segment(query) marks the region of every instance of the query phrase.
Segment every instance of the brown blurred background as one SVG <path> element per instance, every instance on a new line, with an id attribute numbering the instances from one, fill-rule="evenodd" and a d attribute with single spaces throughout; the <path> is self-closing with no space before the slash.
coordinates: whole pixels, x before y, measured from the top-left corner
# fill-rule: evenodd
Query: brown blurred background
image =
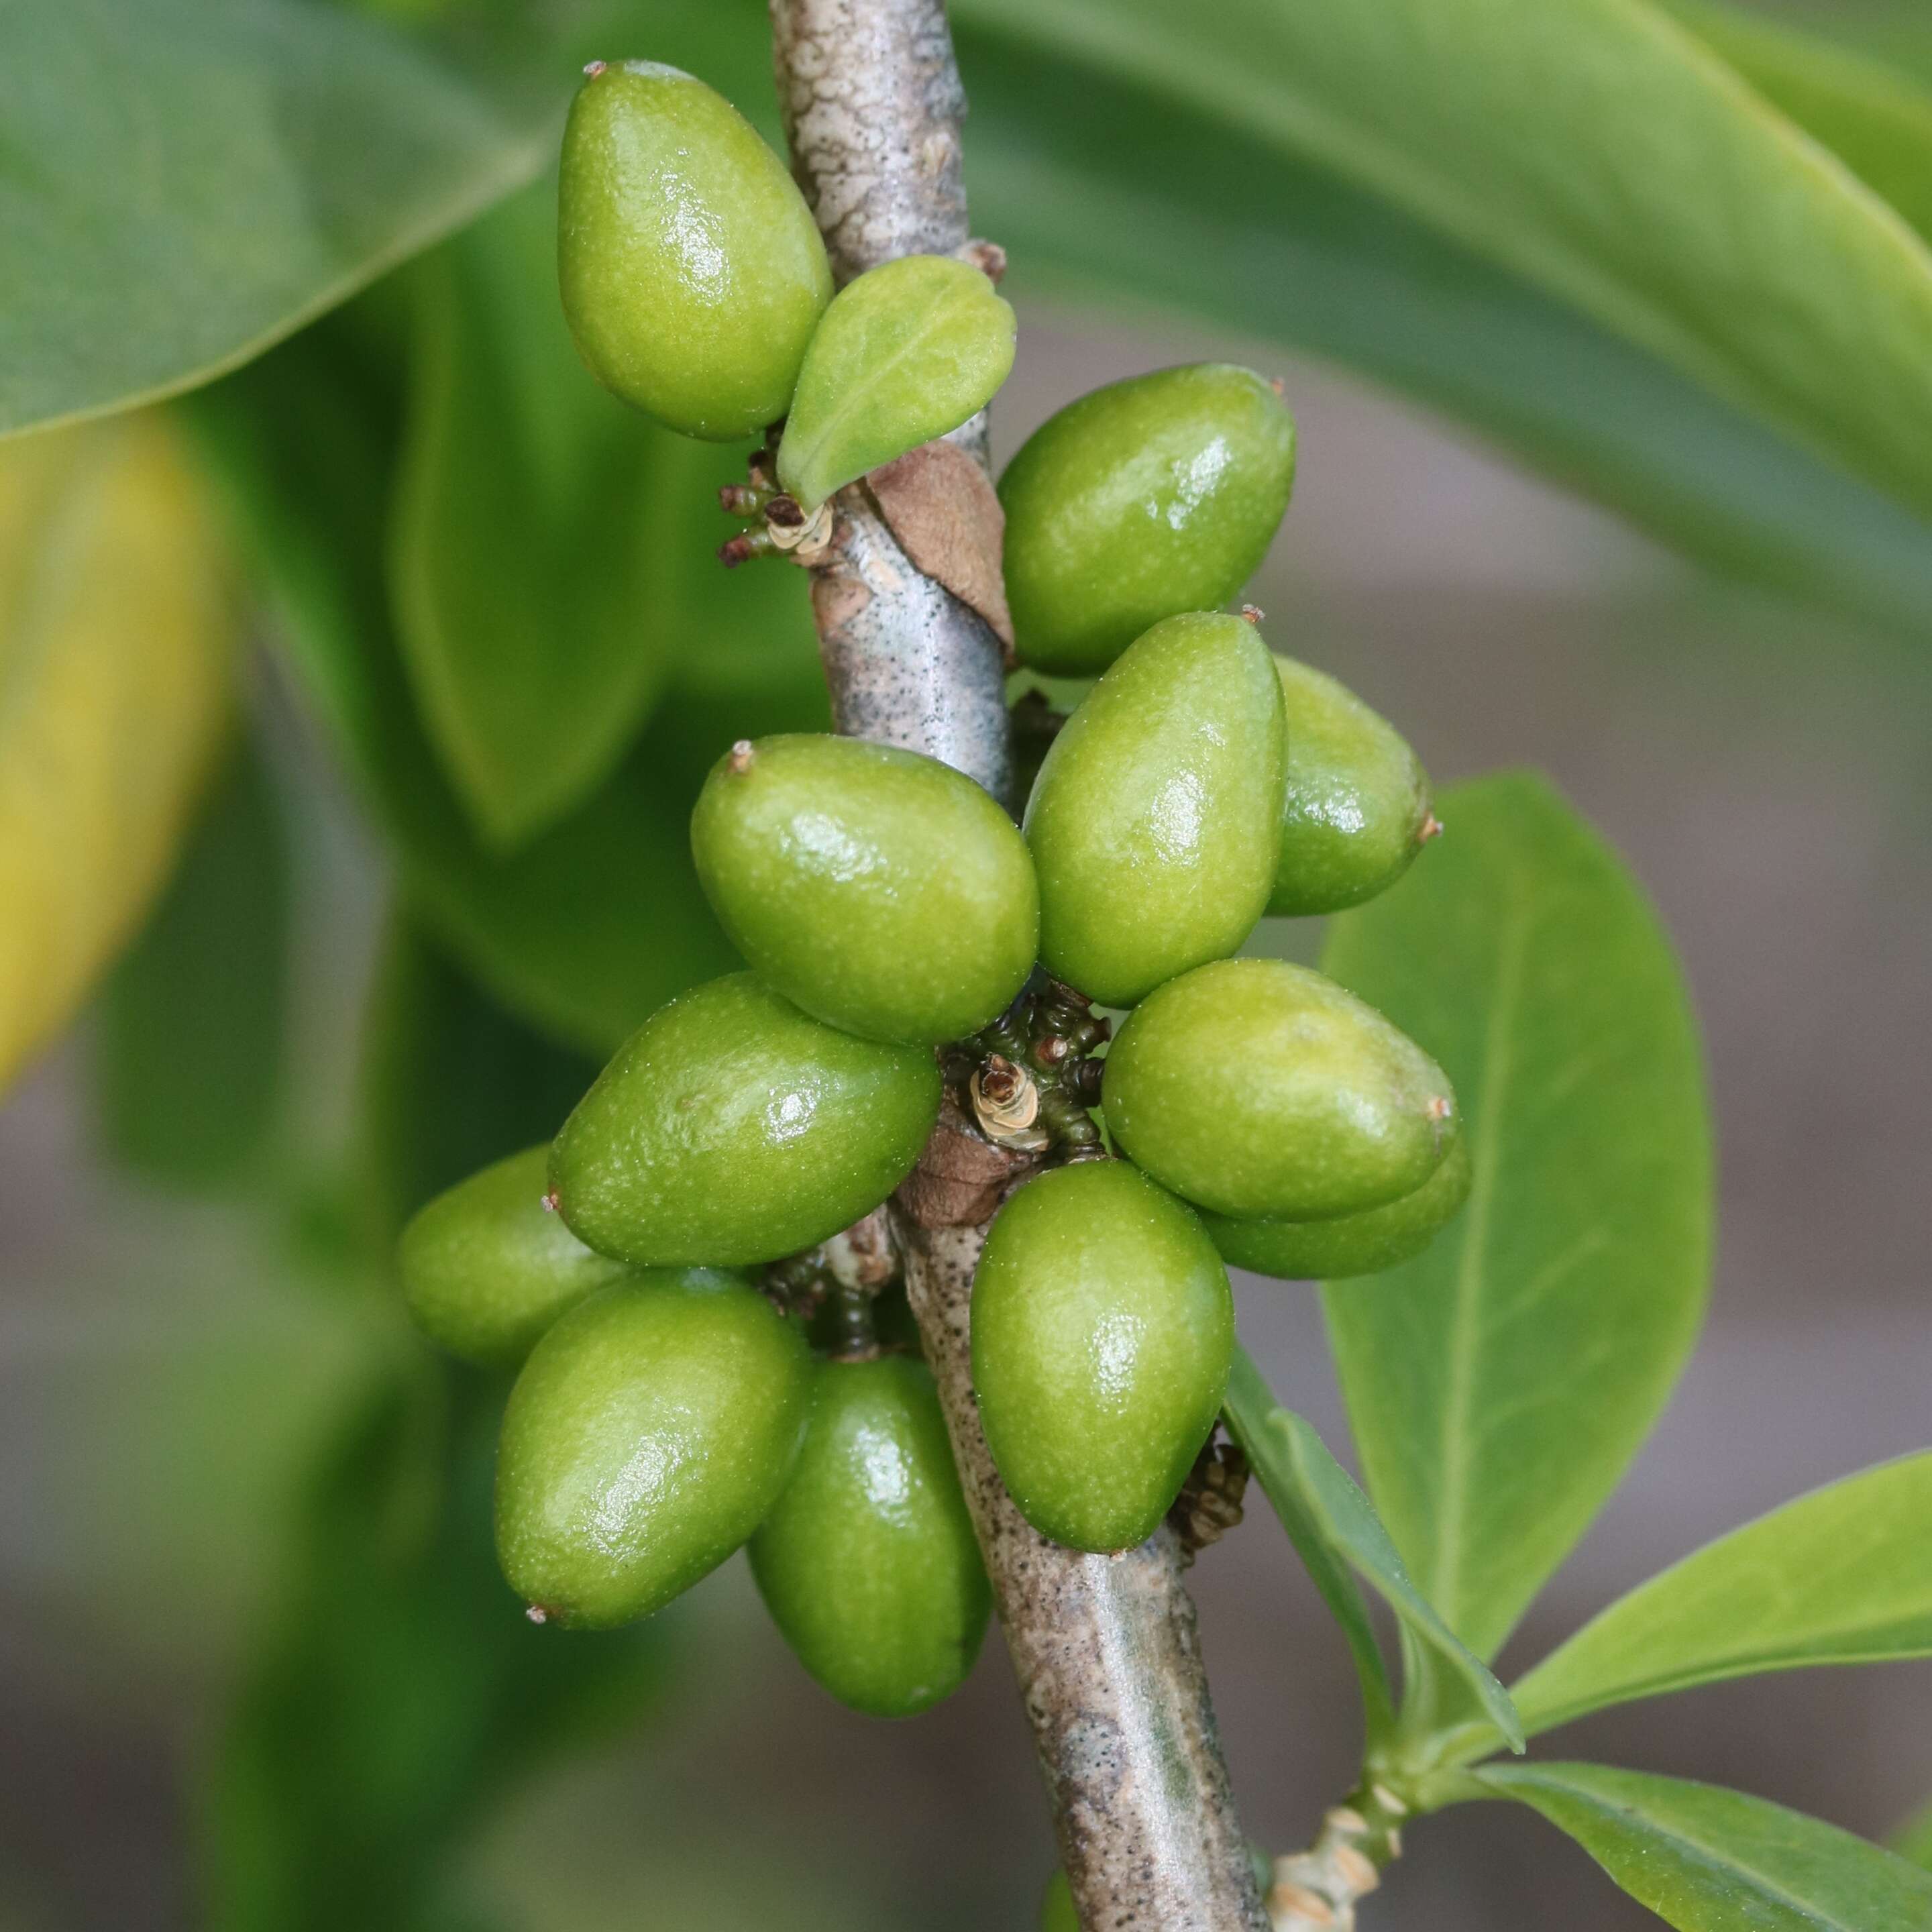
<path id="1" fill-rule="evenodd" d="M 1722 1162 L 1718 1286 L 1705 1340 L 1660 1428 L 1508 1654 L 1520 1667 L 1617 1593 L 1706 1539 L 1809 1487 L 1932 1439 L 1932 1057 L 1924 1034 L 1932 934 L 1932 670 L 1921 652 L 1702 578 L 1593 510 L 1526 481 L 1418 415 L 1313 365 L 1281 368 L 1303 428 L 1298 500 L 1255 592 L 1274 644 L 1335 671 L 1399 723 L 1442 784 L 1505 764 L 1543 766 L 1625 852 L 1678 938 L 1706 1027 Z M 121 1181 L 89 1148 L 84 1031 L 22 1084 L 0 1114 L 0 1932 L 163 1932 L 196 1925 L 194 1793 L 252 1624 L 284 1572 L 286 1504 L 369 1372 L 370 1339 L 253 1210 L 174 1202 Z M 545 1932 L 1030 1928 L 1052 1852 L 1024 1726 L 996 1635 L 965 1693 L 926 1718 L 887 1726 L 848 1714 L 811 1685 L 783 1649 L 736 1561 L 668 1614 L 668 1682 L 635 1735 L 551 1762 L 482 1822 L 464 1862 L 478 1924 Z M 1808 1673 L 1695 1692 L 1592 1720 L 1549 1748 L 1738 1786 L 1881 1835 L 1932 1791 L 1932 1672 L 1924 1667 Z M 1300 1845 L 1352 1776 L 1356 1702 L 1344 1651 L 1260 1498 L 1246 1525 L 1192 1573 L 1244 1823 L 1271 1850 Z M 385 897 L 378 856 L 316 746 L 267 675 L 260 697 L 298 834 L 296 1148 L 328 1148 L 344 1131 L 358 1016 Z M 1390 1932 L 1536 1927 L 1595 1932 L 1656 1923 L 1528 1814 L 1486 1806 L 1420 1825 L 1364 1920 Z M 1089 336 L 1030 310 L 994 437 L 1003 456 L 1050 410 L 1105 380 L 1241 345 L 1186 337 Z M 1346 1433 L 1311 1293 L 1250 1280 L 1240 1287 L 1244 1335 L 1277 1390 L 1341 1446 Z"/>

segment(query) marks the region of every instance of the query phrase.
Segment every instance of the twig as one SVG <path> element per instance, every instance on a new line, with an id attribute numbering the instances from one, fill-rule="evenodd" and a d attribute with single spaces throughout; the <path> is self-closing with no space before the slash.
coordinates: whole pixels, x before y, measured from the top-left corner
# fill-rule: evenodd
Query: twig
<path id="1" fill-rule="evenodd" d="M 975 1126 L 965 1095 L 956 1096 L 896 1213 L 910 1298 L 932 1366 L 1053 1804 L 1061 1856 L 1086 1932 L 1266 1932 L 1267 1924 L 1232 1804 L 1175 1533 L 1166 1526 L 1140 1548 L 1118 1557 L 1083 1556 L 1047 1542 L 1024 1522 L 994 1470 L 971 1392 L 968 1324 L 972 1275 L 999 1195 L 1034 1168 L 1036 1155 L 994 1146 Z M 817 214 L 840 281 L 907 252 L 952 253 L 969 242 L 958 129 L 964 106 L 941 0 L 770 0 L 778 88 L 796 173 Z M 940 757 L 1005 799 L 1012 770 L 1000 643 L 984 618 L 911 565 L 860 487 L 841 493 L 834 540 L 813 570 L 814 610 L 838 729 Z M 984 464 L 982 419 L 951 438 Z"/>

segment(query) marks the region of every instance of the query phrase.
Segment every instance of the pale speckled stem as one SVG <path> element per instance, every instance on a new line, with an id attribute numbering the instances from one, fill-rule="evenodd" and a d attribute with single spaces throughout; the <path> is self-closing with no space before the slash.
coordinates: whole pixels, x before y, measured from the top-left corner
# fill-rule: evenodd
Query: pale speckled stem
<path id="1" fill-rule="evenodd" d="M 1082 1555 L 1048 1542 L 1021 1517 L 992 1466 L 972 1390 L 968 1322 L 973 1274 L 987 1234 L 985 1226 L 931 1226 L 901 1206 L 896 1216 L 914 1311 L 926 1342 L 1052 1799 L 1061 1856 L 1086 1932 L 1268 1932 L 1233 1808 L 1175 1536 L 1169 1528 L 1118 1558 Z M 965 109 L 942 0 L 770 0 L 778 91 L 796 176 L 818 215 L 839 281 L 904 253 L 951 253 L 968 240 L 958 128 Z M 814 607 L 838 729 L 942 758 L 1006 799 L 1011 767 L 1000 645 L 982 619 L 911 565 L 858 485 L 842 493 L 832 554 L 814 572 Z M 953 437 L 985 463 L 982 418 Z"/>

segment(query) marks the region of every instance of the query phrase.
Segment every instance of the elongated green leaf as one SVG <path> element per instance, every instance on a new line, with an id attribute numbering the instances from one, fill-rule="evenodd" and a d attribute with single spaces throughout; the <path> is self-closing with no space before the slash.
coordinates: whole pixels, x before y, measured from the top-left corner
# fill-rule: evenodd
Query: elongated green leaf
<path id="1" fill-rule="evenodd" d="M 141 922 L 168 876 L 230 718 L 229 671 L 236 626 L 223 555 L 201 488 L 165 422 L 146 413 L 113 424 L 80 426 L 0 450 L 0 1089 L 65 1025 L 117 950 Z"/>
<path id="2" fill-rule="evenodd" d="M 1677 968 L 1653 912 L 1614 855 L 1539 777 L 1508 774 L 1456 788 L 1438 805 L 1448 831 L 1394 891 L 1333 922 L 1324 968 L 1415 1036 L 1454 1080 L 1471 1142 L 1474 1178 L 1469 1205 L 1424 1256 L 1369 1282 L 1330 1286 L 1324 1302 L 1369 1491 L 1418 1586 L 1472 1650 L 1487 1658 L 1606 1498 L 1650 1427 L 1695 1338 L 1708 1286 L 1710 1152 L 1699 1051 Z"/>
<path id="3" fill-rule="evenodd" d="M 1348 364 L 1474 428 L 1515 458 L 1615 509 L 1665 543 L 1720 569 L 1927 635 L 1932 634 L 1932 530 L 1906 511 L 1700 388 L 1688 377 L 1375 196 L 1176 99 L 1156 85 L 1133 85 L 968 23 L 959 40 L 974 110 L 967 160 L 976 222 L 1010 249 L 1010 291 L 1104 302 L 1111 313 L 1164 310 L 1202 319 Z"/>
<path id="4" fill-rule="evenodd" d="M 1533 1808 L 1586 1849 L 1618 1886 L 1681 1932 L 1923 1932 L 1932 1925 L 1932 1875 L 1840 1829 L 1756 1798 L 1710 1786 L 1586 1764 L 1530 1764 L 1495 1766 L 1477 1774 L 1493 1790 Z"/>
<path id="5" fill-rule="evenodd" d="M 1641 0 L 1387 0 L 1373 8 L 1334 6 L 1318 0 L 1237 0 L 1183 16 L 1160 0 L 968 0 L 964 12 L 1217 112 L 1284 150 L 1312 158 L 1578 308 L 1924 512 L 1932 505 L 1932 371 L 1922 348 L 1932 326 L 1932 254 L 1892 210 L 1751 91 L 1707 46 Z"/>
<path id="6" fill-rule="evenodd" d="M 1292 1458 L 1291 1440 L 1274 1425 L 1276 1417 L 1285 1415 L 1244 1349 L 1238 1348 L 1229 1378 L 1223 1412 L 1228 1429 L 1242 1449 L 1309 1575 L 1348 1643 L 1361 1689 L 1368 1742 L 1372 1749 L 1389 1735 L 1394 1724 L 1394 1698 L 1385 1660 L 1374 1632 L 1366 1600 L 1344 1556 L 1317 1517 Z"/>
<path id="7" fill-rule="evenodd" d="M 176 876 L 154 919 L 115 968 L 101 1002 L 94 1058 L 95 1100 L 102 1137 L 112 1156 L 148 1178 L 180 1187 L 218 1186 L 260 1168 L 280 1097 L 288 940 L 287 853 L 278 800 L 251 742 L 242 738 L 215 784 Z"/>
<path id="8" fill-rule="evenodd" d="M 1722 57 L 1773 105 L 1821 142 L 1923 236 L 1932 235 L 1932 97 L 1924 88 L 1883 62 L 1834 46 L 1816 36 L 1712 0 L 1663 0 L 1670 11 Z"/>
<path id="9" fill-rule="evenodd" d="M 1882 1466 L 1811 1493 L 1707 1546 L 1611 1606 L 1519 1683 L 1515 1693 L 1526 1725 L 1539 1732 L 1606 1706 L 1730 1677 L 1816 1664 L 1863 1663 L 1932 1654 L 1932 1453 Z"/>
<path id="10" fill-rule="evenodd" d="M 393 474 L 399 412 L 385 359 L 358 339 L 380 317 L 360 310 L 304 335 L 196 399 L 196 410 L 282 608 L 294 660 L 379 820 L 393 841 L 407 893 L 446 940 L 499 998 L 578 1046 L 606 1052 L 656 1006 L 688 986 L 736 963 L 706 904 L 690 859 L 686 820 L 705 770 L 736 736 L 824 727 L 826 710 L 801 572 L 780 566 L 717 574 L 716 602 L 680 646 L 681 692 L 609 780 L 576 811 L 507 858 L 485 850 L 442 780 L 418 718 L 388 626 L 383 579 L 382 509 Z M 716 494 L 699 488 L 687 542 L 706 543 Z"/>
<path id="11" fill-rule="evenodd" d="M 348 10 L 277 0 L 14 0 L 0 77 L 0 432 L 175 392 L 238 363 L 477 212 L 538 166 L 549 140 L 547 112 L 520 112 L 491 98 L 377 22 Z"/>
<path id="12" fill-rule="evenodd" d="M 1226 1404 L 1232 1427 L 1300 1552 L 1306 1542 L 1314 1548 L 1304 1557 L 1355 1652 L 1372 1716 L 1386 1704 L 1386 1678 L 1370 1672 L 1360 1645 L 1367 1628 L 1359 1599 L 1336 1588 L 1334 1572 L 1343 1562 L 1374 1587 L 1416 1640 L 1429 1646 L 1461 1678 L 1492 1724 L 1519 1751 L 1523 1748 L 1521 1728 L 1509 1695 L 1484 1664 L 1466 1648 L 1415 1586 L 1371 1504 L 1306 1419 L 1276 1403 L 1245 1350 L 1238 1350 Z"/>
<path id="13" fill-rule="evenodd" d="M 563 322 L 556 290 L 555 185 L 548 177 L 507 202 L 413 271 L 417 347 L 391 556 L 399 638 L 424 718 L 458 793 L 488 842 L 513 847 L 543 829 L 607 778 L 670 676 L 700 595 L 718 594 L 717 566 L 696 526 L 719 521 L 704 495 L 718 456 L 652 423 L 604 392 L 584 370 Z"/>

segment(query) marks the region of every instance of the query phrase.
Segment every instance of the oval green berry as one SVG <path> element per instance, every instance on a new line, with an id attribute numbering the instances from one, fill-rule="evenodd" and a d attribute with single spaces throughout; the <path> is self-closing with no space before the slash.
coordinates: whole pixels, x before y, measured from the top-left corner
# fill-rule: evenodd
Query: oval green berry
<path id="1" fill-rule="evenodd" d="M 813 509 L 841 487 L 966 422 L 988 403 L 1011 370 L 1016 337 L 1014 313 L 981 271 L 953 257 L 921 254 L 892 260 L 854 279 L 833 298 L 807 350 L 777 458 L 779 480 L 807 510 Z"/>
<path id="2" fill-rule="evenodd" d="M 484 1366 L 519 1363 L 558 1316 L 598 1288 L 628 1273 L 624 1264 L 589 1249 L 544 1205 L 548 1148 L 542 1145 L 500 1161 L 445 1192 L 420 1210 L 403 1231 L 398 1256 L 405 1302 L 412 1318 L 429 1337 L 461 1358 Z"/>
<path id="3" fill-rule="evenodd" d="M 1254 626 L 1224 614 L 1191 614 L 1158 623 L 1121 656 L 1068 720 L 1046 755 L 1028 808 L 1024 830 L 1040 880 L 1042 958 L 1049 971 L 1103 1004 L 1127 1006 L 1173 976 L 1237 950 L 1262 916 L 1275 877 L 1286 746 L 1280 682 Z"/>
<path id="4" fill-rule="evenodd" d="M 1203 1222 L 1224 1259 L 1231 1264 L 1282 1280 L 1330 1280 L 1378 1274 L 1419 1254 L 1466 1202 L 1472 1184 L 1472 1167 L 1465 1136 L 1458 1134 L 1436 1170 L 1420 1188 L 1389 1203 L 1352 1214 L 1313 1220 L 1246 1220 L 1204 1213 Z"/>
<path id="5" fill-rule="evenodd" d="M 1223 605 L 1239 591 L 1263 559 L 1288 505 L 1294 472 L 1295 434 L 1292 417 L 1271 385 L 1245 368 L 1210 364 L 1168 369 L 1107 386 L 1079 399 L 1042 424 L 1009 464 L 998 485 L 1006 518 L 1004 563 L 1018 655 L 1023 662 L 1055 675 L 1089 676 L 1102 670 L 1143 632 L 1163 617 Z"/>
<path id="6" fill-rule="evenodd" d="M 982 787 L 942 763 L 910 752 L 843 737 L 800 734 L 737 746 L 714 768 L 698 799 L 691 830 L 698 874 L 727 933 L 766 982 L 820 1019 L 869 1039 L 932 1044 L 970 1035 L 1003 1011 L 1029 976 L 1038 944 L 1038 900 L 1030 854 L 1011 818 Z"/>
<path id="7" fill-rule="evenodd" d="M 930 1372 L 920 1360 L 886 1356 L 868 1362 L 827 1362 L 818 1370 L 811 1420 L 792 1480 L 748 1546 L 752 1571 L 772 1618 L 808 1671 L 828 1692 L 853 1708 L 880 1717 L 911 1716 L 946 1697 L 964 1680 L 977 1653 L 990 1612 L 990 1592 Z"/>
<path id="8" fill-rule="evenodd" d="M 1408 746 L 1388 722 L 1337 681 L 1305 664 L 1280 656 L 1275 662 L 1284 691 L 1289 736 L 1278 872 L 1267 910 L 1276 915 L 1312 915 L 1342 910 L 1373 898 L 1403 874 L 1435 828 L 1428 777 Z"/>
<path id="9" fill-rule="evenodd" d="M 1214 1420 L 1224 1392 L 1234 1340 L 1233 1306 L 1225 1267 L 1194 1214 L 1126 1162 L 1096 1160 L 1050 1170 L 1019 1189 L 995 1218 L 974 1282 L 971 1309 L 972 1372 L 988 1444 L 1001 1476 L 1028 1521 L 1053 1540 L 1090 1552 L 1132 1548 L 1151 1534 L 1172 1503 Z"/>
<path id="10" fill-rule="evenodd" d="M 564 313 L 585 363 L 608 388 L 678 430 L 704 440 L 731 440 L 757 433 L 786 413 L 812 335 L 832 294 L 830 266 L 813 216 L 783 163 L 728 100 L 688 74 L 656 63 L 629 62 L 596 67 L 576 97 L 564 131 L 560 183 L 559 267 Z"/>
<path id="11" fill-rule="evenodd" d="M 1162 986 L 1127 1019 L 1106 1059 L 1102 1091 L 1107 1126 L 1120 1148 L 1168 1188 L 1215 1213 L 1250 1219 L 1311 1219 L 1359 1213 L 1413 1192 L 1437 1169 L 1458 1130 L 1451 1086 L 1440 1066 L 1382 1016 L 1324 975 L 1282 961 L 1253 958 L 1216 962 Z"/>
<path id="12" fill-rule="evenodd" d="M 512 1390 L 502 1424 L 496 1481 L 496 1540 L 500 1563 L 510 1585 L 546 1616 L 567 1624 L 606 1628 L 650 1614 L 698 1581 L 744 1543 L 779 1498 L 794 1466 L 811 1406 L 812 1358 L 798 1333 L 741 1279 L 707 1270 L 646 1274 L 604 1288 L 560 1320 L 535 1348 Z"/>
<path id="13" fill-rule="evenodd" d="M 658 1010 L 622 1048 L 566 1121 L 552 1148 L 550 1173 L 564 1220 L 578 1238 L 598 1251 L 634 1263 L 737 1265 L 780 1258 L 828 1238 L 878 1207 L 910 1172 L 937 1118 L 941 1079 L 931 1051 L 860 1040 L 814 1019 L 745 973 L 710 982 Z"/>

